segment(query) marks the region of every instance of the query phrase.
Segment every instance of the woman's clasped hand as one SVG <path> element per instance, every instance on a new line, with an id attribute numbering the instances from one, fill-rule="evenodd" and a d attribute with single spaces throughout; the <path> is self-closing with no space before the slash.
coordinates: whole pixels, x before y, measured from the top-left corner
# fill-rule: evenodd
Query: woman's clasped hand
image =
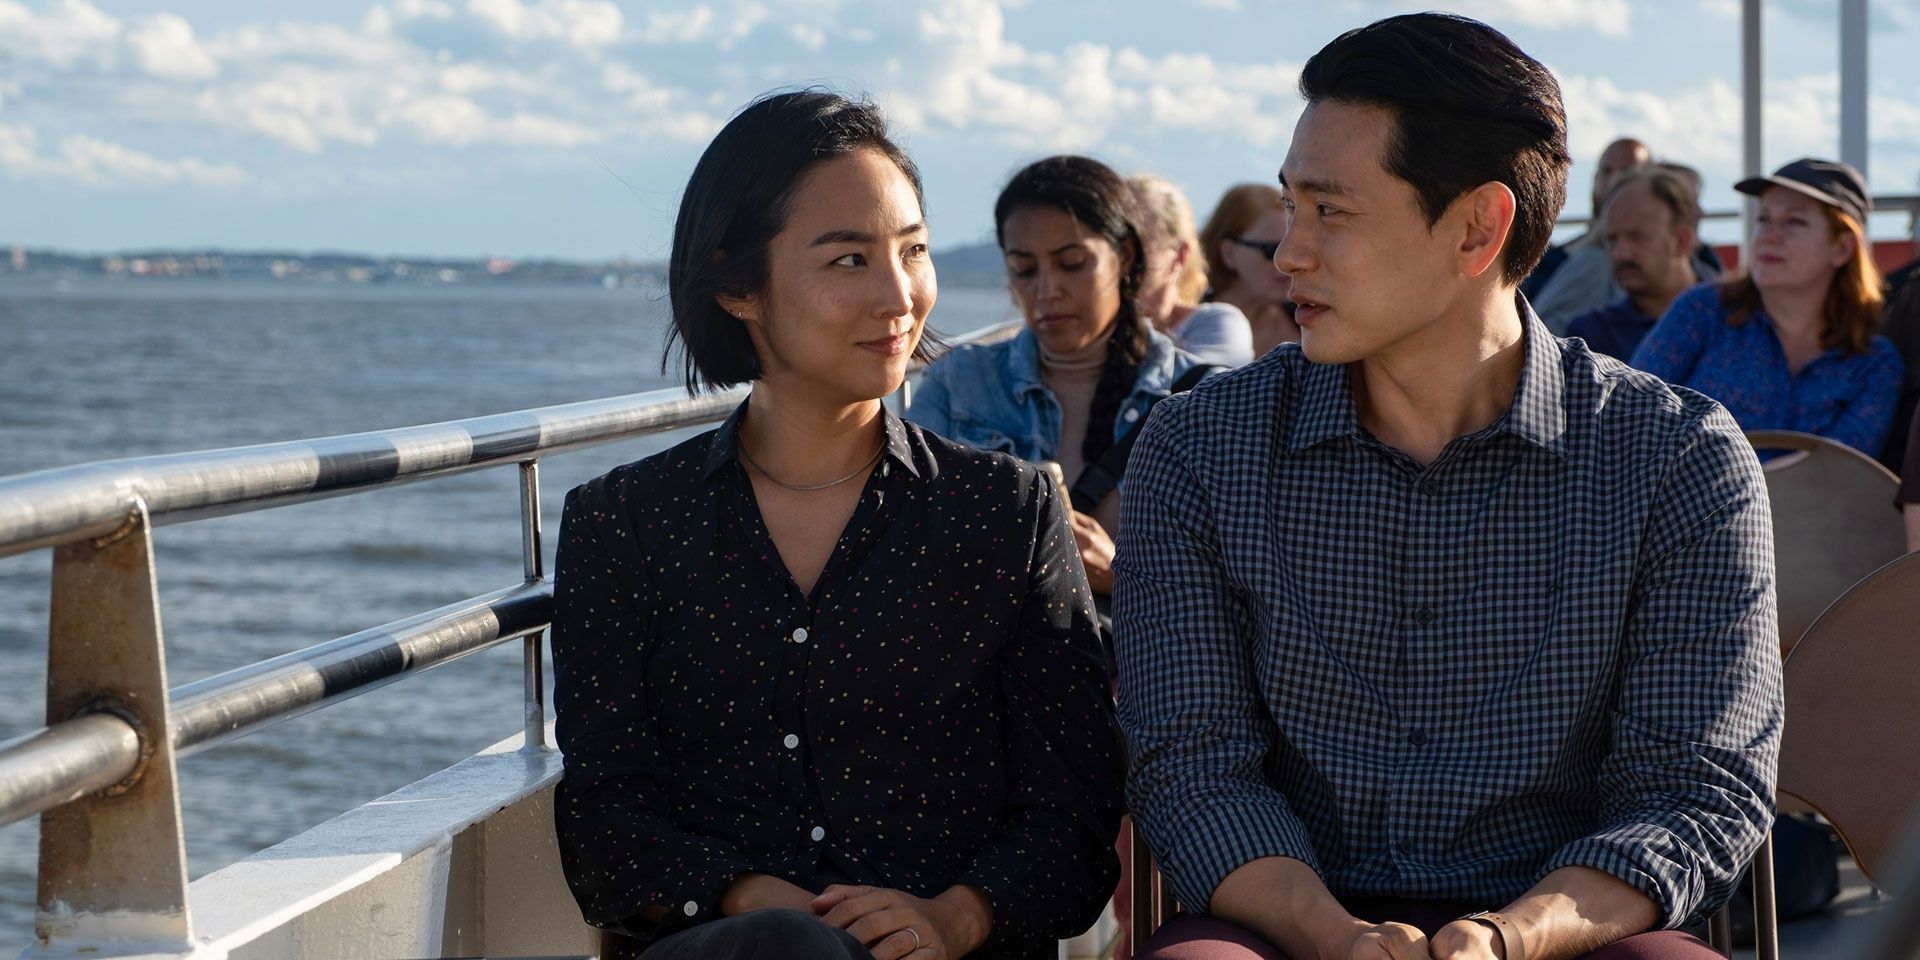
<path id="1" fill-rule="evenodd" d="M 870 949 L 877 960 L 947 960 L 965 956 L 982 944 L 991 925 L 990 908 L 982 894 L 965 887 L 956 887 L 928 900 L 898 890 L 856 885 L 832 885 L 811 901 L 810 907 L 826 924 L 846 931 Z"/>
<path id="2" fill-rule="evenodd" d="M 872 951 L 876 960 L 952 960 L 966 955 L 981 946 L 991 929 L 991 907 L 984 895 L 970 887 L 956 886 L 929 900 L 898 890 L 865 885 L 833 884 L 817 895 L 785 880 L 764 874 L 744 874 L 730 886 L 722 903 L 722 912 L 731 917 L 761 909 L 792 909 L 812 914 L 828 926 L 844 930 Z"/>

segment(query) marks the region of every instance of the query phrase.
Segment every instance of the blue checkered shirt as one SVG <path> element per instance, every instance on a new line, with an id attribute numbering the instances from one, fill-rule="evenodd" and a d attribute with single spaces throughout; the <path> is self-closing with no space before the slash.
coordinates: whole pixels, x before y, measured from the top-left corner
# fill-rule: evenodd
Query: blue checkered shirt
<path id="1" fill-rule="evenodd" d="M 1227 874 L 1261 856 L 1287 856 L 1310 864 L 1337 897 L 1384 895 L 1503 906 L 1553 869 L 1579 864 L 1619 877 L 1655 901 L 1672 927 L 1717 908 L 1771 823 L 1782 708 L 1769 509 L 1760 467 L 1735 422 L 1717 403 L 1554 337 L 1527 308 L 1523 371 L 1512 407 L 1492 426 L 1453 441 L 1426 467 L 1375 439 L 1356 419 L 1346 368 L 1310 363 L 1294 344 L 1157 406 L 1132 455 L 1119 532 L 1115 610 L 1121 717 L 1131 752 L 1129 802 L 1161 868 L 1182 903 L 1203 911 Z"/>

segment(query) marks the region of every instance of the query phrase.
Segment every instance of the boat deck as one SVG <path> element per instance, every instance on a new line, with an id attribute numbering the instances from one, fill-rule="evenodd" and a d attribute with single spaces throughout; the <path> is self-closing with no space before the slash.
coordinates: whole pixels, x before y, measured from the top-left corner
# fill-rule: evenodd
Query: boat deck
<path id="1" fill-rule="evenodd" d="M 1835 902 L 1823 913 L 1779 925 L 1781 960 L 1852 960 L 1862 928 L 1892 901 L 1871 885 L 1850 857 L 1843 857 L 1840 864 L 1841 892 Z M 1735 950 L 1736 960 L 1752 960 L 1755 956 L 1754 949 Z"/>

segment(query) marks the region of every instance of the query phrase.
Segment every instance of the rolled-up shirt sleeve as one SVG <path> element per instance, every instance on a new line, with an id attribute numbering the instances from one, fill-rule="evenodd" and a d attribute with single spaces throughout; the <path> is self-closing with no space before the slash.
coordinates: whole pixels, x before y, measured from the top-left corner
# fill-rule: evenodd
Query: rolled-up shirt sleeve
<path id="1" fill-rule="evenodd" d="M 1192 398 L 1182 394 L 1157 405 L 1130 458 L 1115 563 L 1115 639 L 1119 671 L 1120 715 L 1130 757 L 1127 795 L 1134 818 L 1183 906 L 1204 912 L 1220 882 L 1238 867 L 1266 856 L 1286 856 L 1319 869 L 1309 834 L 1283 795 L 1263 773 L 1263 763 L 1278 735 L 1255 682 L 1249 600 L 1227 574 L 1207 492 L 1183 453 L 1191 443 Z"/>
<path id="2" fill-rule="evenodd" d="M 556 559 L 554 612 L 551 626 L 558 742 L 564 756 L 564 773 L 556 792 L 554 814 L 564 873 L 588 922 L 647 940 L 720 916 L 719 898 L 738 875 L 753 869 L 728 843 L 679 828 L 664 814 L 671 770 L 650 714 L 642 661 L 650 626 L 651 589 L 642 556 L 596 488 L 604 479 L 574 490 L 567 498 Z"/>
<path id="3" fill-rule="evenodd" d="M 1026 472 L 1032 491 L 1034 547 L 1018 629 L 998 655 L 1000 695 L 1005 705 L 1004 748 L 1011 786 L 1006 827 L 980 850 L 957 883 L 978 886 L 992 902 L 996 934 L 1059 939 L 1077 936 L 1096 921 L 1119 876 L 1113 842 L 1121 818 L 1122 752 L 1094 610 L 1065 509 L 1049 481 L 1037 472 Z"/>
<path id="4" fill-rule="evenodd" d="M 1749 444 L 1725 410 L 1714 404 L 1687 424 L 1655 509 L 1647 519 L 1646 544 L 1622 643 L 1623 662 L 1611 725 L 1612 745 L 1599 771 L 1602 818 L 1596 830 L 1562 848 L 1541 868 L 1541 875 L 1572 864 L 1602 870 L 1632 885 L 1658 905 L 1664 927 L 1680 927 L 1703 917 L 1723 902 L 1772 823 L 1779 740 L 1783 713 L 1770 514 L 1763 476 Z"/>

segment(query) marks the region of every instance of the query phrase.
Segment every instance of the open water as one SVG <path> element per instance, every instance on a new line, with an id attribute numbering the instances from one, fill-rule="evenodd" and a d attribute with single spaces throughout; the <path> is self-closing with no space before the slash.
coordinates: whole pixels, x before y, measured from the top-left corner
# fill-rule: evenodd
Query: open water
<path id="1" fill-rule="evenodd" d="M 660 388 L 675 382 L 659 373 L 667 309 L 661 292 L 542 286 L 413 287 L 31 278 L 0 280 L 0 476 L 112 458 L 188 451 L 404 426 Z M 509 467 L 277 510 L 158 528 L 154 536 L 171 686 L 191 681 L 520 581 L 517 473 Z M 191 876 L 202 875 L 452 763 L 520 729 L 520 644 L 490 650 L 182 761 L 182 798 Z M 50 550 L 0 559 L 0 742 L 42 726 Z M 32 819 L 0 828 L 0 954 L 16 950 L 31 938 L 37 830 Z M 564 493 L 573 485 L 695 433 L 688 431 L 561 455 L 541 463 L 549 562 Z M 944 289 L 931 325 L 952 334 L 1009 318 L 1004 290 Z"/>

